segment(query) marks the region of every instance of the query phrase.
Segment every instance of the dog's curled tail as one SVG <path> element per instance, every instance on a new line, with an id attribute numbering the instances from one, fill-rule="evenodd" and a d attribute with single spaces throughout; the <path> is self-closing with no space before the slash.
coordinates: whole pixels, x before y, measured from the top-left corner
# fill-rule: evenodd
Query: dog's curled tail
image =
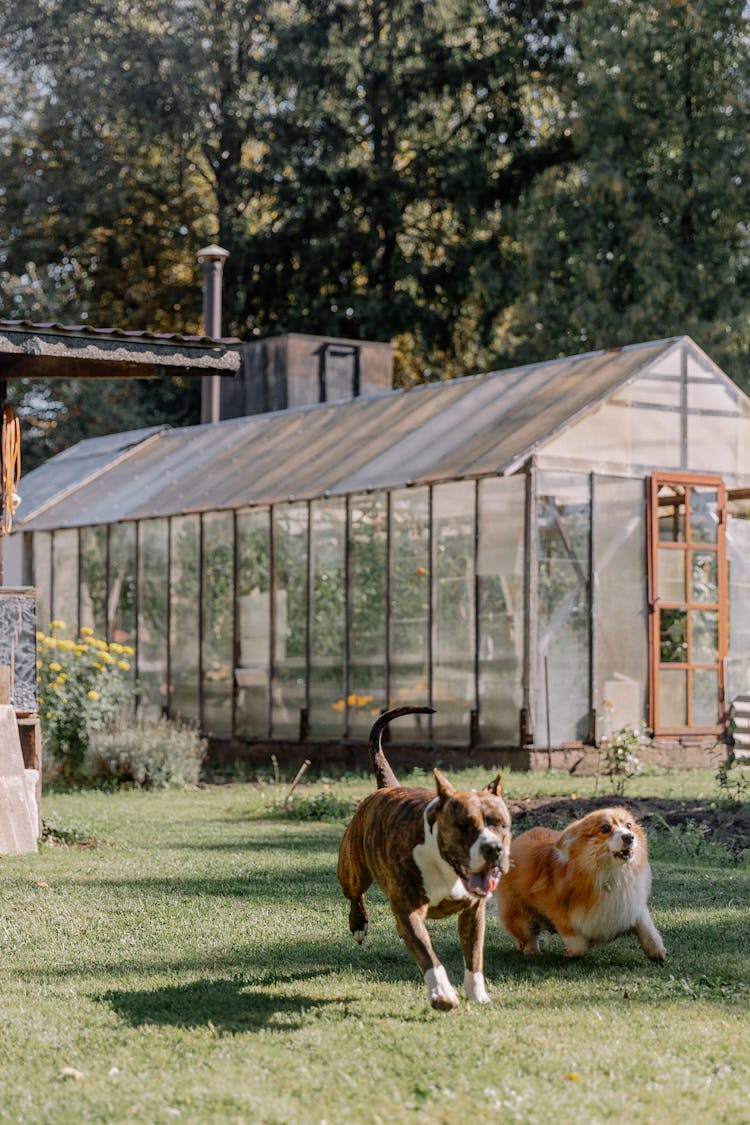
<path id="1" fill-rule="evenodd" d="M 377 782 L 377 789 L 398 786 L 398 781 L 385 756 L 381 742 L 383 729 L 394 719 L 409 714 L 419 713 L 430 714 L 435 713 L 432 707 L 407 705 L 389 710 L 380 715 L 371 728 L 368 745 L 370 757 Z"/>

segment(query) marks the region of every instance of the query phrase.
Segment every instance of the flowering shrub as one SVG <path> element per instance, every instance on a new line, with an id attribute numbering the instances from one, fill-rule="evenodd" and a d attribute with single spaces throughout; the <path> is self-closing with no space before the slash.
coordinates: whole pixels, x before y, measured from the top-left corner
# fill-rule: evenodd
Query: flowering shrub
<path id="1" fill-rule="evenodd" d="M 53 621 L 48 632 L 37 631 L 37 678 L 39 711 L 45 746 L 58 760 L 65 775 L 75 775 L 80 772 L 93 732 L 110 726 L 133 705 L 134 683 L 130 673 L 134 648 L 114 642 L 109 644 L 95 636 L 90 628 L 83 627 L 76 639 L 67 638 L 65 622 Z"/>
<path id="2" fill-rule="evenodd" d="M 648 740 L 648 731 L 644 724 L 640 729 L 630 726 L 624 727 L 612 734 L 605 742 L 606 773 L 610 776 L 613 792 L 621 797 L 624 793 L 626 784 L 629 779 L 641 772 L 642 766 L 637 752 Z"/>

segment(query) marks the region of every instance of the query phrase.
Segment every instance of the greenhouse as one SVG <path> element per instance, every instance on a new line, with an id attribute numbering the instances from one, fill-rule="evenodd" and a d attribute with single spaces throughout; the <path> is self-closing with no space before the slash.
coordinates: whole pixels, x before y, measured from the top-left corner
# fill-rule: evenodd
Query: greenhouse
<path id="1" fill-rule="evenodd" d="M 507 761 L 528 764 L 530 751 L 560 752 L 596 742 L 624 725 L 644 723 L 680 757 L 691 745 L 712 746 L 726 735 L 732 706 L 750 690 L 750 400 L 691 340 L 679 337 L 396 391 L 387 391 L 183 429 L 160 428 L 91 439 L 65 451 L 22 480 L 22 505 L 8 549 L 18 582 L 36 586 L 40 625 L 56 618 L 135 647 L 139 714 L 194 720 L 213 742 L 243 754 L 261 746 L 362 742 L 377 714 L 390 703 L 430 704 L 436 714 L 401 720 L 396 738 L 417 745 L 502 751 Z"/>

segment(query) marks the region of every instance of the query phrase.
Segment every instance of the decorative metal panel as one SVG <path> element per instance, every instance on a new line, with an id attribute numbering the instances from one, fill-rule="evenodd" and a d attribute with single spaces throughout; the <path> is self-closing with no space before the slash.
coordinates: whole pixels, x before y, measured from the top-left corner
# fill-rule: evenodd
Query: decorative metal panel
<path id="1" fill-rule="evenodd" d="M 0 666 L 10 667 L 11 704 L 19 711 L 37 711 L 36 687 L 36 602 L 34 589 L 0 589 Z"/>

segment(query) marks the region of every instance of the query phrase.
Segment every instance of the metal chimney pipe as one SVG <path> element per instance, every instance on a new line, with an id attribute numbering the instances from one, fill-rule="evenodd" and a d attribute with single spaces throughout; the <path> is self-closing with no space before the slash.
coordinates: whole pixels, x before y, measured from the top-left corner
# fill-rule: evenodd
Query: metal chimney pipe
<path id="1" fill-rule="evenodd" d="M 198 250 L 197 257 L 203 270 L 203 327 L 205 335 L 216 340 L 222 335 L 222 279 L 224 262 L 230 256 L 228 251 L 217 245 L 213 244 Z M 220 421 L 220 375 L 203 376 L 201 383 L 201 423 L 214 423 Z"/>

